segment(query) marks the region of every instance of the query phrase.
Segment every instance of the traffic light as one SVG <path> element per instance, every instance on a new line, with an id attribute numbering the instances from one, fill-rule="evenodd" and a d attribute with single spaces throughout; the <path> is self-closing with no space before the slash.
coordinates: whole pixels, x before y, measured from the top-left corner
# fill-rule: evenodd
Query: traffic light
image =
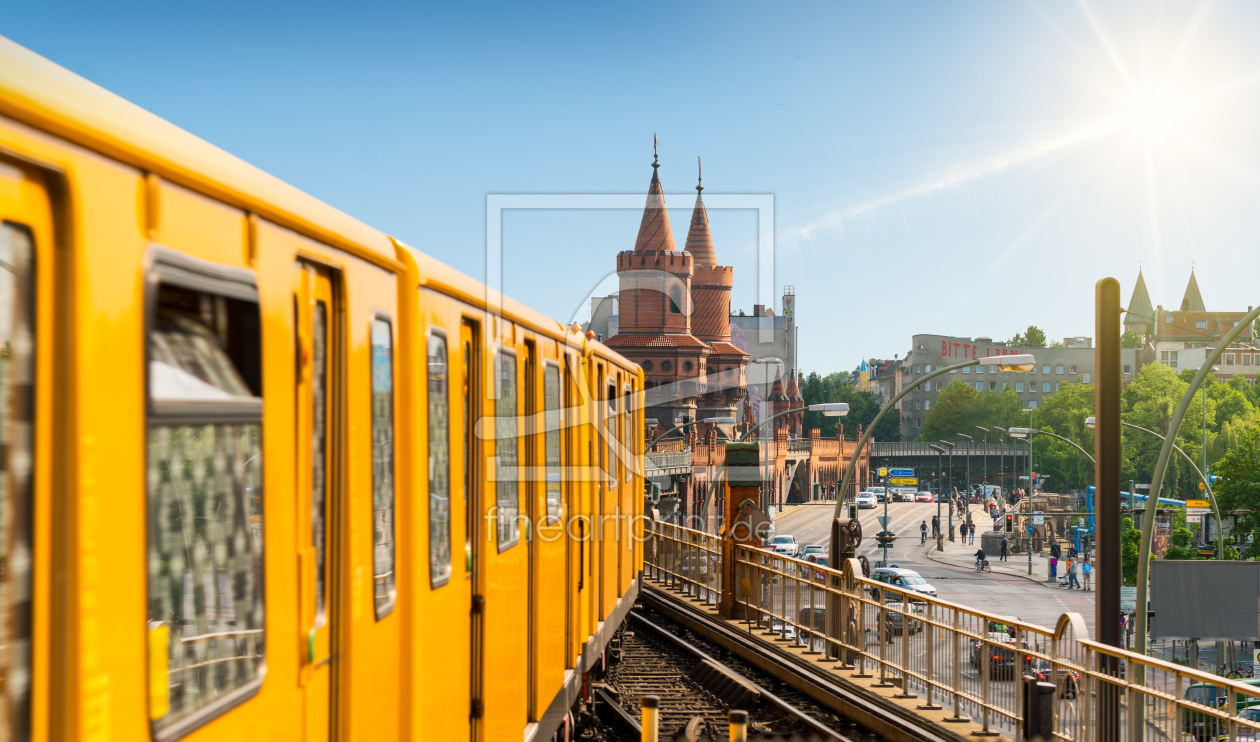
<path id="1" fill-rule="evenodd" d="M 1013 515 L 1008 513 L 1005 517 L 1005 533 L 1013 533 Z"/>

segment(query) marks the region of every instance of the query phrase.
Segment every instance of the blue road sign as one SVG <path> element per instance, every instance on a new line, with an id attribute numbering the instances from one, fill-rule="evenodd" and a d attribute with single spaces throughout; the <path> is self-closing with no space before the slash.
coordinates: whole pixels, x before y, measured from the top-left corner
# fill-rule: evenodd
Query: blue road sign
<path id="1" fill-rule="evenodd" d="M 914 469 L 890 469 L 889 472 L 890 476 L 895 477 L 914 477 Z"/>
<path id="2" fill-rule="evenodd" d="M 1035 530 L 1033 525 L 1027 525 L 1027 530 L 1030 534 L 1034 532 L 1034 530 Z"/>

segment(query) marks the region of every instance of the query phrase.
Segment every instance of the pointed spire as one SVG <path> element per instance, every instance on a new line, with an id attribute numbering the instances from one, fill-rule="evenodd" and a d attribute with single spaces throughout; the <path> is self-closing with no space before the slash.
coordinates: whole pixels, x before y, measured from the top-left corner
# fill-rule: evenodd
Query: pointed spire
<path id="1" fill-rule="evenodd" d="M 772 385 L 768 399 L 771 401 L 788 401 L 781 374 L 776 374 L 776 378 Z"/>
<path id="2" fill-rule="evenodd" d="M 1141 268 L 1139 268 L 1139 274 L 1128 305 L 1124 321 L 1125 327 L 1142 328 L 1139 332 L 1144 333 L 1146 326 L 1154 319 L 1154 308 L 1150 299 Z"/>
<path id="3" fill-rule="evenodd" d="M 792 402 L 800 401 L 804 401 L 800 394 L 797 378 L 795 374 L 789 374 L 789 381 L 786 390 L 786 395 Z"/>
<path id="4" fill-rule="evenodd" d="M 654 133 L 654 151 L 653 174 L 640 227 L 634 248 L 634 252 L 676 251 L 675 245 L 663 194 L 663 190 L 658 173 L 659 164 L 657 152 L 657 139 Z"/>
<path id="5" fill-rule="evenodd" d="M 1193 268 L 1191 274 L 1181 305 L 1180 311 L 1201 312 L 1206 312 L 1204 304 L 1197 282 Z"/>
<path id="6" fill-rule="evenodd" d="M 707 217 L 707 212 L 702 197 L 702 178 L 698 176 L 697 197 L 693 211 L 690 227 L 684 250 L 692 254 L 695 265 L 717 265 L 716 255 Z M 700 173 L 701 160 L 698 156 L 698 173 Z"/>

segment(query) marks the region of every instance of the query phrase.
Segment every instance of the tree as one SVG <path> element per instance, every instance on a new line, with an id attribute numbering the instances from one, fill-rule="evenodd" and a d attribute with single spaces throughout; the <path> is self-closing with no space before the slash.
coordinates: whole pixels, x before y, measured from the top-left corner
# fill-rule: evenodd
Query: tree
<path id="1" fill-rule="evenodd" d="M 954 379 L 937 397 L 932 409 L 925 418 L 918 441 L 952 440 L 960 432 L 971 434 L 974 430 L 972 422 L 972 407 L 981 395 L 973 387 L 959 379 Z"/>
<path id="2" fill-rule="evenodd" d="M 1145 344 L 1145 338 L 1143 335 L 1131 330 L 1127 330 L 1120 336 L 1120 343 L 1122 348 L 1142 348 Z"/>
<path id="3" fill-rule="evenodd" d="M 1024 333 L 1014 335 L 1008 342 L 1009 346 L 1020 347 L 1046 347 L 1046 333 L 1035 325 L 1030 325 Z"/>
<path id="4" fill-rule="evenodd" d="M 1222 513 L 1240 510 L 1252 511 L 1240 517 L 1234 533 L 1247 533 L 1255 531 L 1260 523 L 1260 427 L 1253 427 L 1242 436 L 1238 446 L 1224 454 L 1214 467 L 1214 472 L 1221 477 L 1213 490 Z M 1260 557 L 1260 539 L 1255 539 L 1243 555 L 1249 558 Z"/>
<path id="5" fill-rule="evenodd" d="M 1085 419 L 1094 415 L 1094 388 L 1092 384 L 1067 384 L 1043 400 L 1043 404 L 1034 415 L 1033 427 L 1051 432 L 1074 441 L 1087 451 L 1093 451 L 1094 433 L 1085 426 Z M 1083 489 L 1093 482 L 1093 470 L 1088 459 L 1068 443 L 1046 436 L 1040 436 L 1033 439 L 1034 450 L 1038 461 L 1039 472 L 1047 475 L 1052 486 L 1059 491 L 1070 489 Z"/>
<path id="6" fill-rule="evenodd" d="M 819 412 L 806 410 L 804 429 L 818 428 L 822 438 L 835 438 L 839 425 L 844 425 L 845 440 L 856 440 L 859 426 L 865 429 L 878 414 L 880 407 L 873 393 L 860 391 L 853 385 L 846 382 L 849 374 L 837 372 L 823 376 L 815 372 L 810 372 L 801 388 L 801 394 L 806 406 L 813 404 L 843 402 L 849 404 L 850 408 L 848 415 L 841 417 L 828 417 Z M 900 416 L 891 410 L 880 422 L 873 434 L 873 440 L 884 441 L 900 441 Z"/>
<path id="7" fill-rule="evenodd" d="M 1139 558 L 1141 531 L 1135 528 L 1132 517 L 1127 517 L 1122 520 L 1122 583 L 1127 586 L 1136 585 Z"/>

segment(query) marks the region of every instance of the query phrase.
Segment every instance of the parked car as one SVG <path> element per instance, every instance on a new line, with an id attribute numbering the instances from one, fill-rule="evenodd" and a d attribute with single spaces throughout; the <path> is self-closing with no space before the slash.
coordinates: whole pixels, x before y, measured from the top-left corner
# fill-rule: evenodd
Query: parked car
<path id="1" fill-rule="evenodd" d="M 876 500 L 874 494 L 868 491 L 865 491 L 860 493 L 856 496 L 855 501 L 859 509 L 875 508 L 876 504 Z"/>
<path id="2" fill-rule="evenodd" d="M 915 502 L 922 502 L 931 503 L 933 500 L 933 496 L 932 492 L 928 491 L 921 491 L 915 494 Z"/>
<path id="3" fill-rule="evenodd" d="M 937 593 L 936 589 L 914 570 L 903 569 L 894 565 L 889 567 L 883 567 L 872 570 L 872 579 L 925 595 L 935 597 Z"/>
<path id="4" fill-rule="evenodd" d="M 773 553 L 790 557 L 796 557 L 798 550 L 798 546 L 795 537 L 791 535 L 775 535 L 769 542 L 768 547 Z"/>
<path id="5" fill-rule="evenodd" d="M 991 678 L 1000 679 L 1015 679 L 1016 661 L 1014 641 L 1006 632 L 988 632 L 988 641 L 972 640 L 970 664 L 978 670 L 983 669 L 983 652 L 991 653 L 989 657 L 989 672 Z"/>

